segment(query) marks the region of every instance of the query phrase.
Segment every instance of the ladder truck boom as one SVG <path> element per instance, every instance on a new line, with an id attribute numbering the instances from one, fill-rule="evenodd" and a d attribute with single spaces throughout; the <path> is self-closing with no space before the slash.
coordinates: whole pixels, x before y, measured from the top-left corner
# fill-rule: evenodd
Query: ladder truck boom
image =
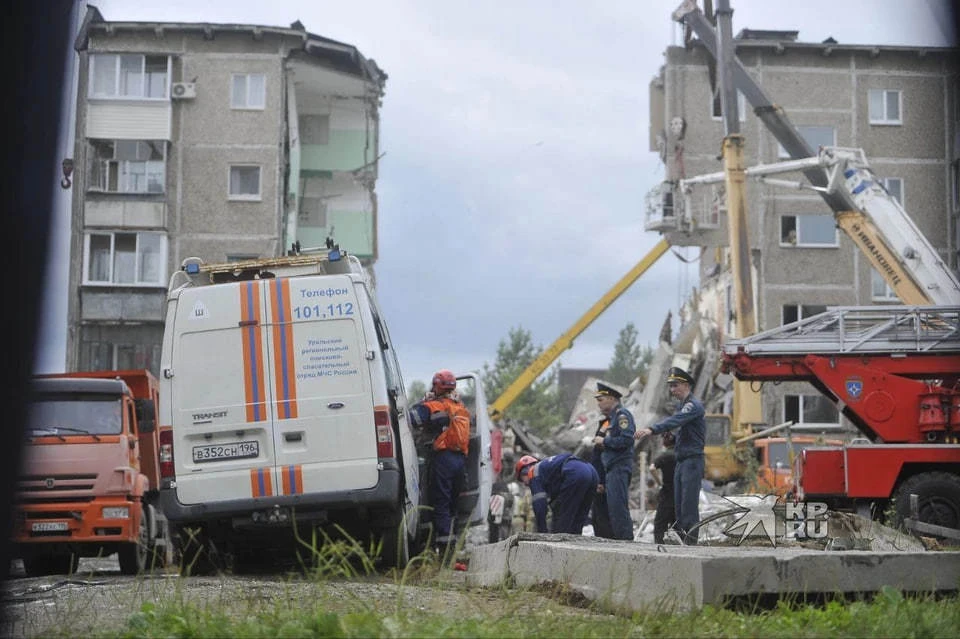
<path id="1" fill-rule="evenodd" d="M 728 339 L 722 348 L 722 370 L 743 381 L 806 381 L 816 386 L 870 441 L 856 440 L 841 447 L 808 448 L 797 459 L 799 498 L 827 501 L 836 507 L 858 509 L 865 506 L 881 505 L 872 512 L 882 512 L 886 503 L 894 504 L 897 520 L 925 533 L 960 540 L 960 305 L 942 306 L 833 307 L 824 313 L 742 339 Z M 916 516 L 910 503 L 916 494 Z"/>

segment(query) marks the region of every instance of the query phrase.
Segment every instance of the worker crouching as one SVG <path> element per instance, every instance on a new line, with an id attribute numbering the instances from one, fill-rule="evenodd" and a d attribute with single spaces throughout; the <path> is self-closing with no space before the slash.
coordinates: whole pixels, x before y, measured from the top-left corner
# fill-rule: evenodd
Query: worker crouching
<path id="1" fill-rule="evenodd" d="M 541 460 L 529 455 L 522 456 L 516 465 L 516 479 L 529 487 L 532 494 L 532 503 L 536 521 L 536 532 L 566 533 L 580 535 L 586 522 L 599 481 L 599 476 L 592 465 L 568 453 L 564 453 Z M 551 525 L 547 526 L 547 513 L 548 507 L 552 514 Z"/>

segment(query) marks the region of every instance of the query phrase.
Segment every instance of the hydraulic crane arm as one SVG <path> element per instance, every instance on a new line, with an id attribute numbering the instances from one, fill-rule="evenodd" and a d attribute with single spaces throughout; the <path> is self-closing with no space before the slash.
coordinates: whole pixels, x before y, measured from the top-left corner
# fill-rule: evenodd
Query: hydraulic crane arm
<path id="1" fill-rule="evenodd" d="M 569 329 L 535 359 L 501 394 L 489 407 L 489 414 L 495 419 L 501 418 L 506 410 L 560 355 L 564 351 L 571 347 L 575 338 L 579 336 L 605 310 L 660 258 L 668 250 L 669 245 L 666 239 L 661 239 L 641 260 L 608 291 Z"/>
<path id="2" fill-rule="evenodd" d="M 905 304 L 955 304 L 960 302 L 960 282 L 896 200 L 886 192 L 860 152 L 858 158 L 848 159 L 838 180 L 831 179 L 830 173 L 818 169 L 816 160 L 793 170 L 802 170 L 814 191 L 818 192 L 833 212 L 838 224 L 858 247 Z M 732 69 L 733 81 L 753 107 L 756 114 L 794 161 L 817 156 L 800 134 L 781 107 L 772 103 L 734 55 L 725 58 Z M 708 52 L 719 61 L 718 39 L 713 27 L 693 0 L 685 0 L 673 13 L 673 18 L 689 27 L 703 43 Z"/>

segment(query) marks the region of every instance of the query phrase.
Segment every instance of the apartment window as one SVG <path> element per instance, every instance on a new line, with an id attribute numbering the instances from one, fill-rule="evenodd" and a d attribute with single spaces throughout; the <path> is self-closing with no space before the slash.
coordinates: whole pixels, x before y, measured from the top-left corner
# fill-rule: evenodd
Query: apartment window
<path id="1" fill-rule="evenodd" d="M 305 226 L 323 227 L 327 227 L 327 205 L 324 198 L 316 197 L 302 197 L 300 200 L 300 209 L 298 213 L 298 223 Z"/>
<path id="2" fill-rule="evenodd" d="M 260 256 L 257 254 L 227 254 L 226 257 L 226 262 L 230 263 L 241 262 L 258 259 Z"/>
<path id="3" fill-rule="evenodd" d="M 782 306 L 782 324 L 786 325 L 827 311 L 826 305 L 821 305 L 811 304 L 807 305 L 795 304 L 787 304 Z"/>
<path id="4" fill-rule="evenodd" d="M 836 146 L 836 129 L 832 126 L 810 125 L 798 125 L 796 128 L 798 132 L 811 148 L 815 155 L 820 147 Z M 790 155 L 782 146 L 778 144 L 778 157 L 782 159 L 789 159 Z"/>
<path id="5" fill-rule="evenodd" d="M 839 412 L 835 404 L 826 397 L 819 395 L 785 395 L 783 406 L 783 421 L 792 421 L 795 429 L 821 430 L 826 429 L 840 429 Z"/>
<path id="6" fill-rule="evenodd" d="M 261 200 L 261 170 L 259 166 L 243 165 L 234 165 L 229 167 L 229 199 L 244 200 Z"/>
<path id="7" fill-rule="evenodd" d="M 888 125 L 902 125 L 902 92 L 898 90 L 875 89 L 868 92 L 869 112 L 869 124 Z"/>
<path id="8" fill-rule="evenodd" d="M 871 269 L 871 296 L 873 301 L 898 301 L 899 297 L 882 276 L 876 269 Z"/>
<path id="9" fill-rule="evenodd" d="M 838 234 L 834 218 L 828 215 L 783 215 L 781 219 L 781 234 L 780 245 L 786 247 L 835 247 L 839 246 Z"/>
<path id="10" fill-rule="evenodd" d="M 719 87 L 719 83 L 712 99 L 712 108 L 711 115 L 714 120 L 722 120 L 722 108 Z M 746 100 L 743 94 L 738 91 L 737 94 L 737 100 L 738 118 L 740 122 L 745 122 L 746 118 L 747 106 Z"/>
<path id="11" fill-rule="evenodd" d="M 90 56 L 90 86 L 89 97 L 96 98 L 152 99 L 166 99 L 169 71 L 169 56 L 133 54 L 95 54 Z"/>
<path id="12" fill-rule="evenodd" d="M 131 370 L 148 369 L 154 371 L 159 370 L 160 356 L 160 346 L 151 344 L 133 344 L 99 340 L 82 340 L 80 346 L 80 361 L 82 370 Z"/>
<path id="13" fill-rule="evenodd" d="M 146 286 L 166 286 L 166 271 L 167 239 L 165 234 L 152 232 L 104 232 L 96 231 L 85 234 L 84 263 L 83 284 Z"/>
<path id="14" fill-rule="evenodd" d="M 903 178 L 882 178 L 881 182 L 890 196 L 892 196 L 902 207 L 904 202 L 903 197 L 904 186 L 903 185 Z"/>
<path id="15" fill-rule="evenodd" d="M 158 140 L 89 140 L 89 156 L 91 160 L 88 173 L 88 189 L 98 191 L 124 193 L 163 193 L 165 189 L 165 142 Z"/>
<path id="16" fill-rule="evenodd" d="M 248 109 L 261 110 L 265 108 L 265 74 L 233 74 L 232 78 L 231 99 L 231 109 Z"/>
<path id="17" fill-rule="evenodd" d="M 952 189 L 952 199 L 954 208 L 960 208 L 960 160 L 956 160 L 951 163 Z"/>
<path id="18" fill-rule="evenodd" d="M 329 136 L 330 120 L 329 115 L 301 115 L 298 122 L 300 139 L 303 144 L 316 144 L 325 145 L 329 143 Z"/>

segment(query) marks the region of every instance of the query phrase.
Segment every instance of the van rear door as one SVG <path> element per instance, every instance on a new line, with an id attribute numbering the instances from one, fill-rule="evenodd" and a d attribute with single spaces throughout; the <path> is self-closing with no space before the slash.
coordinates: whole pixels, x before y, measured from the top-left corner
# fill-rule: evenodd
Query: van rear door
<path id="1" fill-rule="evenodd" d="M 273 495 L 275 486 L 273 421 L 266 359 L 267 335 L 263 328 L 263 282 L 253 281 L 181 290 L 174 317 L 174 333 L 171 356 L 173 376 L 170 380 L 178 500 L 186 505 Z"/>
<path id="2" fill-rule="evenodd" d="M 268 377 L 273 393 L 276 424 L 273 436 L 279 495 L 348 491 L 375 487 L 379 479 L 376 436 L 370 376 L 359 305 L 351 276 L 336 276 L 279 278 L 265 282 Z"/>

